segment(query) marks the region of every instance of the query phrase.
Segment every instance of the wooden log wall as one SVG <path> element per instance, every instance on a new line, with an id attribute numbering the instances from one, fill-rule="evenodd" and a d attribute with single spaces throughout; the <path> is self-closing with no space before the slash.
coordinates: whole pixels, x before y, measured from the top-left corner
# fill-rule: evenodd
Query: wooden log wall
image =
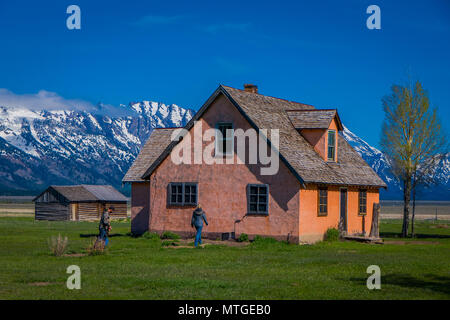
<path id="1" fill-rule="evenodd" d="M 127 217 L 127 204 L 125 203 L 106 203 L 105 206 L 106 208 L 113 207 L 114 209 L 110 216 L 112 220 L 113 219 L 126 219 Z"/>
<path id="2" fill-rule="evenodd" d="M 35 202 L 35 220 L 50 220 L 55 221 L 70 220 L 69 209 L 68 205 L 63 204 L 54 202 L 50 203 L 40 202 Z"/>
<path id="3" fill-rule="evenodd" d="M 99 219 L 99 216 L 98 203 L 78 203 L 78 220 L 81 221 L 94 221 Z"/>
<path id="4" fill-rule="evenodd" d="M 99 221 L 105 207 L 106 208 L 113 207 L 114 209 L 110 216 L 111 220 L 118 219 L 127 219 L 127 203 L 105 203 L 104 205 L 100 203 L 78 203 L 78 209 L 77 211 L 78 221 Z"/>

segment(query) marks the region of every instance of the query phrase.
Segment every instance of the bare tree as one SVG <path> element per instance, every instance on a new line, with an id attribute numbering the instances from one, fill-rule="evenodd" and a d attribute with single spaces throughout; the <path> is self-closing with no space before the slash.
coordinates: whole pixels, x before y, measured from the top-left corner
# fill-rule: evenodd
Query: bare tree
<path id="1" fill-rule="evenodd" d="M 407 238 L 409 225 L 409 208 L 412 190 L 425 175 L 424 170 L 433 170 L 435 163 L 432 159 L 445 152 L 446 146 L 446 141 L 436 109 L 431 109 L 427 92 L 422 87 L 421 82 L 417 81 L 410 86 L 392 85 L 392 93 L 382 99 L 383 108 L 385 113 L 385 117 L 382 128 L 381 147 L 389 159 L 393 168 L 393 172 L 403 184 L 403 213 L 402 236 Z"/>

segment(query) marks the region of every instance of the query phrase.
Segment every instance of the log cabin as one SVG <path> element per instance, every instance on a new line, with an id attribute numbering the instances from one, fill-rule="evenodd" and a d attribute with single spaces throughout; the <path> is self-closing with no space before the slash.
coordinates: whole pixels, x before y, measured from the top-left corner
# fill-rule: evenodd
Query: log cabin
<path id="1" fill-rule="evenodd" d="M 172 231 L 187 237 L 193 236 L 194 231 L 190 224 L 193 209 L 200 202 L 208 218 L 209 224 L 202 230 L 207 238 L 224 239 L 245 233 L 251 238 L 257 235 L 298 243 L 312 243 L 322 240 L 328 228 L 339 228 L 344 235 L 365 235 L 370 231 L 373 209 L 379 202 L 379 188 L 386 188 L 386 184 L 347 142 L 342 135 L 343 125 L 336 109 L 318 109 L 313 106 L 260 94 L 256 85 L 245 85 L 243 90 L 220 85 L 183 129 L 173 128 L 155 129 L 124 177 L 122 182 L 131 184 L 131 232 L 139 234 L 149 230 L 156 232 Z M 254 129 L 262 137 L 267 149 L 279 155 L 279 169 L 274 175 L 263 175 L 261 169 L 265 163 L 250 164 L 243 158 L 239 163 L 234 134 L 239 129 L 245 130 Z M 233 160 L 224 164 L 174 162 L 173 157 L 182 143 L 191 147 L 183 149 L 182 153 L 192 153 L 195 160 L 196 142 L 207 150 L 209 141 L 195 142 L 196 126 L 203 134 L 210 129 L 223 132 L 211 137 L 216 146 L 210 149 L 216 158 L 229 157 Z M 272 143 L 271 138 L 261 130 L 278 130 L 278 146 Z"/>
<path id="2" fill-rule="evenodd" d="M 35 220 L 95 221 L 99 220 L 104 209 L 112 208 L 111 219 L 127 219 L 127 198 L 110 185 L 75 185 L 73 186 L 50 186 L 35 198 L 33 200 L 35 204 Z"/>

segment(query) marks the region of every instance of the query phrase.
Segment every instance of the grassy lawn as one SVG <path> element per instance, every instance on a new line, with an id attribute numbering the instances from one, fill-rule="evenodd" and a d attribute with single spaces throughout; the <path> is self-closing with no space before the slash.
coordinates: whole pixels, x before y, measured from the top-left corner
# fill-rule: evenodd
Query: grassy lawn
<path id="1" fill-rule="evenodd" d="M 37 222 L 28 217 L 0 217 L 0 299 L 450 299 L 450 222 L 435 223 L 424 221 L 417 222 L 418 238 L 405 240 L 396 238 L 401 226 L 400 221 L 390 220 L 381 222 L 381 232 L 388 244 L 377 245 L 348 242 L 323 243 L 303 246 L 280 243 L 254 243 L 239 247 L 232 247 L 221 245 L 208 245 L 201 249 L 163 247 L 159 243 L 143 238 L 128 237 L 129 222 L 114 222 L 108 253 L 96 256 L 71 256 L 55 257 L 50 255 L 47 239 L 51 236 L 60 234 L 69 238 L 68 253 L 84 253 L 92 235 L 97 233 L 97 224 L 86 222 Z M 372 264 L 380 266 L 382 274 L 382 290 L 368 290 L 366 286 L 366 268 Z M 65 285 L 67 277 L 66 268 L 73 264 L 81 267 L 81 290 L 68 290 Z"/>

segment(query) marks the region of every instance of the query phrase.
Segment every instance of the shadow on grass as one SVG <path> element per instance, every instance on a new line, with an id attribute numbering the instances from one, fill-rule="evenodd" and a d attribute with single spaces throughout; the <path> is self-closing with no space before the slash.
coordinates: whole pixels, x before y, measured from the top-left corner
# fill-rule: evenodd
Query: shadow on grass
<path id="1" fill-rule="evenodd" d="M 393 285 L 407 288 L 418 289 L 425 289 L 450 295 L 450 277 L 442 276 L 438 276 L 431 274 L 424 275 L 422 279 L 417 278 L 410 275 L 394 274 L 390 274 L 386 275 L 381 275 L 381 286 L 386 285 Z M 366 285 L 367 278 L 351 278 L 350 280 L 361 284 Z M 421 298 L 419 295 L 415 298 Z"/>
<path id="2" fill-rule="evenodd" d="M 428 238 L 433 239 L 431 238 L 437 239 L 441 239 L 450 238 L 450 235 L 434 234 L 416 234 L 414 238 L 408 237 L 403 239 L 424 239 Z M 380 232 L 380 237 L 383 238 L 402 238 L 401 235 L 401 233 L 393 232 Z"/>

